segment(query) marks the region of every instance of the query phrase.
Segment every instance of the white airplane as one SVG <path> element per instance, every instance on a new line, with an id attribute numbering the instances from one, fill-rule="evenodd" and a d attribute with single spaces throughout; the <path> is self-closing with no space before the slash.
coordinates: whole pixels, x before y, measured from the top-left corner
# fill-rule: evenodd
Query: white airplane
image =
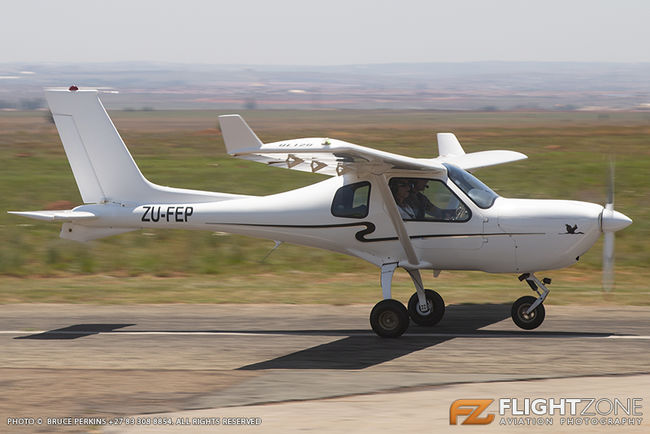
<path id="1" fill-rule="evenodd" d="M 528 158 L 522 153 L 499 150 L 465 153 L 453 133 L 438 133 L 439 157 L 430 159 L 411 158 L 328 138 L 304 138 L 264 144 L 238 114 L 218 117 L 229 155 L 278 167 L 331 175 L 329 179 L 303 188 L 267 196 L 251 196 L 173 188 L 152 184 L 142 175 L 100 101 L 97 90 L 72 88 L 47 90 L 45 94 L 84 203 L 73 210 L 12 212 L 33 219 L 62 222 L 61 238 L 85 242 L 144 228 L 221 231 L 321 248 L 361 258 L 379 267 L 383 300 L 375 305 L 369 317 L 373 330 L 381 337 L 398 337 L 407 330 L 410 320 L 421 326 L 433 326 L 442 319 L 446 306 L 438 293 L 423 286 L 420 270 L 432 270 L 435 277 L 443 270 L 480 270 L 491 273 L 518 273 L 521 281 L 525 280 L 538 295 L 521 297 L 512 305 L 512 317 L 517 326 L 529 330 L 538 327 L 545 318 L 544 301 L 549 293 L 550 278 L 538 279 L 534 272 L 571 266 L 605 233 L 604 259 L 605 281 L 611 280 L 615 232 L 628 226 L 633 221 L 613 209 L 613 191 L 606 206 L 577 201 L 514 199 L 501 197 L 467 171 Z M 392 277 L 397 267 L 407 270 L 416 289 L 407 306 L 391 298 Z"/>

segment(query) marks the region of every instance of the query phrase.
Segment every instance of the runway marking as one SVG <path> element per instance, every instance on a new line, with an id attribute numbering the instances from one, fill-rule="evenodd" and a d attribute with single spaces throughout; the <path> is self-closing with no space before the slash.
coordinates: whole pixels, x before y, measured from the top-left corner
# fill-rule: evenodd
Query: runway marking
<path id="1" fill-rule="evenodd" d="M 132 336 L 154 335 L 181 336 L 237 336 L 242 337 L 246 336 L 255 337 L 276 336 L 281 337 L 300 336 L 376 336 L 371 332 L 345 332 L 329 331 L 325 332 L 318 330 L 311 331 L 307 330 L 269 332 L 259 331 L 242 331 L 238 332 L 232 331 L 128 331 L 113 331 L 101 332 L 77 330 L 73 331 L 21 330 L 0 330 L 0 334 L 16 335 L 49 333 L 67 335 L 65 334 L 78 335 L 82 333 L 92 333 L 92 335 L 109 335 Z M 516 333 L 510 332 L 480 331 L 476 333 L 414 333 L 402 335 L 406 338 L 413 337 L 470 338 L 490 339 L 497 338 L 538 338 L 567 339 L 617 339 L 650 340 L 650 335 L 608 335 L 600 333 L 568 334 L 561 334 L 564 332 L 524 332 Z"/>
<path id="2" fill-rule="evenodd" d="M 619 335 L 615 336 L 611 336 L 608 338 L 623 339 L 650 339 L 650 336 L 644 336 L 626 335 Z"/>

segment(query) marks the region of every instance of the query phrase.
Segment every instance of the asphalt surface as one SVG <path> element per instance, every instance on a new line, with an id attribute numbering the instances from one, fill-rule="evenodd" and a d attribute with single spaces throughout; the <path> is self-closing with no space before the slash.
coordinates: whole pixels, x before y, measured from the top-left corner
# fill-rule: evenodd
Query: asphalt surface
<path id="1" fill-rule="evenodd" d="M 510 321 L 510 305 L 480 305 L 448 306 L 444 319 L 435 329 L 413 326 L 399 339 L 381 339 L 372 333 L 367 319 L 372 306 L 288 305 L 181 305 L 111 306 L 28 304 L 0 306 L 0 431 L 9 431 L 96 430 L 82 423 L 53 426 L 53 422 L 67 423 L 67 418 L 106 418 L 158 414 L 180 415 L 193 410 L 225 416 L 223 409 L 248 409 L 248 414 L 266 414 L 263 423 L 246 429 L 286 431 L 297 429 L 359 429 L 337 425 L 309 426 L 308 419 L 301 422 L 281 415 L 303 405 L 321 403 L 342 414 L 332 403 L 360 410 L 343 421 L 374 419 L 377 411 L 391 412 L 380 405 L 364 412 L 349 400 L 380 401 L 389 408 L 396 408 L 395 399 L 408 405 L 402 416 L 412 424 L 411 411 L 425 419 L 446 422 L 453 399 L 472 398 L 472 390 L 503 397 L 523 384 L 538 385 L 529 389 L 531 394 L 565 390 L 569 393 L 583 390 L 568 384 L 589 384 L 593 393 L 647 396 L 650 374 L 650 307 L 605 307 L 547 306 L 546 322 L 536 331 L 521 331 Z M 444 390 L 458 392 L 425 403 L 418 394 Z M 43 418 L 43 425 L 11 425 L 8 418 Z M 133 427 L 99 425 L 107 432 L 121 432 Z M 327 416 L 319 412 L 313 423 L 323 424 Z M 159 431 L 160 427 L 142 426 L 134 428 Z M 277 407 L 280 413 L 262 412 Z"/>

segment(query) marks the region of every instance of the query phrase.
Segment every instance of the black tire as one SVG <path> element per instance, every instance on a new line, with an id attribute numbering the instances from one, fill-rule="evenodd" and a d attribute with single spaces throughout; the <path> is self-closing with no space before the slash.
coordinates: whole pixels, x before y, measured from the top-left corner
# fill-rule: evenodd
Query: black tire
<path id="1" fill-rule="evenodd" d="M 415 323 L 422 326 L 433 326 L 440 322 L 443 317 L 445 310 L 445 306 L 444 301 L 440 295 L 434 290 L 426 289 L 425 294 L 427 301 L 430 305 L 430 309 L 428 313 L 422 314 L 419 308 L 419 300 L 417 294 L 417 292 L 412 295 L 408 303 L 408 312 L 410 317 L 413 321 Z"/>
<path id="2" fill-rule="evenodd" d="M 406 307 L 399 301 L 392 299 L 387 299 L 381 301 L 375 305 L 370 314 L 370 323 L 372 328 L 377 335 L 387 338 L 395 338 L 400 336 L 407 330 L 409 323 L 409 316 Z"/>
<path id="3" fill-rule="evenodd" d="M 545 309 L 543 304 L 538 305 L 530 314 L 526 315 L 525 313 L 536 300 L 536 298 L 532 296 L 523 296 L 515 301 L 512 306 L 511 315 L 514 322 L 517 326 L 525 330 L 531 330 L 540 326 L 544 320 L 545 316 Z"/>

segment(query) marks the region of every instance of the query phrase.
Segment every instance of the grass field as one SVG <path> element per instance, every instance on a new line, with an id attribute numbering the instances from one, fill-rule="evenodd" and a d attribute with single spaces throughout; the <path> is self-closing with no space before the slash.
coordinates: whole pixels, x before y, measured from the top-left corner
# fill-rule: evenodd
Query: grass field
<path id="1" fill-rule="evenodd" d="M 272 246 L 272 242 L 210 232 L 143 230 L 83 245 L 58 239 L 59 225 L 42 223 L 5 214 L 7 210 L 61 209 L 80 204 L 80 196 L 56 131 L 43 112 L 0 112 L 0 302 L 58 301 L 103 303 L 148 302 L 321 302 L 335 303 L 374 302 L 380 297 L 377 269 L 359 260 L 319 250 L 283 245 L 263 263 L 259 262 Z M 606 296 L 600 293 L 600 242 L 569 270 L 544 273 L 555 279 L 549 303 L 583 302 L 585 297 L 600 302 L 649 304 L 650 254 L 650 113 L 617 113 L 558 112 L 548 113 L 458 113 L 413 111 L 262 111 L 240 112 L 264 141 L 310 136 L 326 136 L 415 157 L 437 156 L 434 132 L 453 131 L 467 150 L 510 149 L 528 154 L 529 160 L 479 171 L 477 175 L 500 194 L 509 197 L 573 199 L 605 203 L 608 157 L 616 157 L 616 209 L 633 218 L 634 224 L 617 235 L 617 292 Z M 258 195 L 270 194 L 320 181 L 323 176 L 272 168 L 226 156 L 216 122 L 217 113 L 202 111 L 111 112 L 111 116 L 144 174 L 153 182 L 180 187 Z M 510 301 L 527 290 L 511 276 L 490 276 L 478 273 L 448 272 L 437 281 L 427 276 L 426 283 L 439 287 L 448 301 Z M 398 277 L 397 291 L 412 292 L 409 281 Z"/>

